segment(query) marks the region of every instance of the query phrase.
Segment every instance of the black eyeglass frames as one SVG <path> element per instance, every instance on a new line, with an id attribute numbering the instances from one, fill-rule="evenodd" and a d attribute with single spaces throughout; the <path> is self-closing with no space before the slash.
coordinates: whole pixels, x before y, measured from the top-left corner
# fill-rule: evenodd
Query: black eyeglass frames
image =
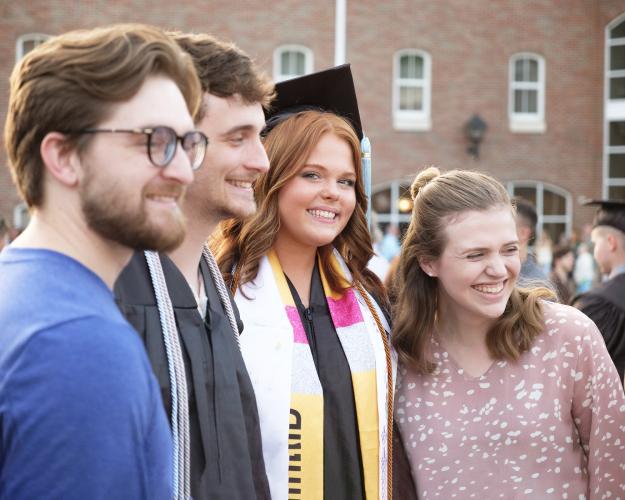
<path id="1" fill-rule="evenodd" d="M 143 134 L 147 136 L 147 149 L 148 157 L 153 165 L 163 168 L 170 164 L 174 157 L 176 152 L 178 141 L 189 158 L 192 170 L 197 170 L 201 165 L 203 161 L 208 143 L 208 139 L 206 135 L 200 131 L 192 131 L 188 132 L 182 136 L 178 136 L 174 130 L 167 126 L 157 126 L 152 128 L 122 129 L 111 129 L 89 128 L 76 131 L 74 133 L 83 133 L 87 134 L 104 133 L 118 133 Z"/>

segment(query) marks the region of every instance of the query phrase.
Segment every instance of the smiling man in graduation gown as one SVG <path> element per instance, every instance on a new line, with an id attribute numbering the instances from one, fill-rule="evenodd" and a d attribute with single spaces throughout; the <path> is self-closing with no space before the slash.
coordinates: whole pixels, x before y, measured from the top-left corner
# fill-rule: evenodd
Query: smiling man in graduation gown
<path id="1" fill-rule="evenodd" d="M 608 276 L 607 280 L 577 299 L 574 305 L 581 310 L 594 321 L 602 334 L 611 357 L 622 379 L 625 371 L 625 200 L 592 201 L 587 204 L 599 206 L 595 219 L 591 236 L 594 247 L 594 256 L 602 273 Z"/>
<path id="2" fill-rule="evenodd" d="M 252 385 L 241 355 L 238 338 L 241 327 L 236 308 L 210 253 L 205 245 L 208 238 L 220 221 L 227 218 L 248 216 L 256 210 L 251 183 L 270 166 L 259 136 L 265 122 L 263 109 L 273 97 L 273 84 L 257 70 L 248 56 L 232 45 L 223 43 L 207 35 L 171 34 L 180 46 L 192 56 L 204 91 L 203 105 L 195 124 L 210 138 L 203 167 L 188 190 L 182 209 L 187 221 L 187 234 L 181 246 L 169 254 L 137 253 L 116 284 L 116 294 L 122 311 L 144 340 L 154 371 L 160 383 L 164 403 L 171 422 L 179 490 L 186 499 L 190 493 L 194 499 L 247 500 L 270 498 L 263 458 L 257 407 Z"/>

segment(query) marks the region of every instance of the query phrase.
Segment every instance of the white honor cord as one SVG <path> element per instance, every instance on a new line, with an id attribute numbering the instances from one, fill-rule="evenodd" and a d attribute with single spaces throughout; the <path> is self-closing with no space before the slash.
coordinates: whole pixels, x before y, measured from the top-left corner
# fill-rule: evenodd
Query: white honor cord
<path id="1" fill-rule="evenodd" d="M 203 250 L 203 256 L 210 270 L 213 282 L 215 284 L 220 300 L 228 318 L 231 327 L 238 347 L 240 350 L 239 331 L 229 293 L 217 263 L 213 255 L 206 245 Z"/>
<path id="2" fill-rule="evenodd" d="M 173 483 L 174 499 L 179 500 L 186 500 L 190 498 L 190 442 L 188 400 L 185 367 L 173 310 L 166 283 L 160 259 L 156 252 L 144 251 L 145 256 L 148 266 L 155 295 L 166 353 L 169 375 L 172 406 L 171 420 L 173 444 Z"/>

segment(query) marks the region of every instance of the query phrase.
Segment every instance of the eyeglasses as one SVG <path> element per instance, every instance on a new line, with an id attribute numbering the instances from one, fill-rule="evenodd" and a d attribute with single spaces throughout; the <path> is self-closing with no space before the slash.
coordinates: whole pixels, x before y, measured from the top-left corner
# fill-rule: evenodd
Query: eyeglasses
<path id="1" fill-rule="evenodd" d="M 189 158 L 192 170 L 197 170 L 201 165 L 203 161 L 208 143 L 208 139 L 206 135 L 200 131 L 192 131 L 188 132 L 182 136 L 178 136 L 174 130 L 167 126 L 158 126 L 151 128 L 123 129 L 107 129 L 89 128 L 76 131 L 74 133 L 86 134 L 105 133 L 118 133 L 143 134 L 147 136 L 147 149 L 148 157 L 152 164 L 157 167 L 163 168 L 170 164 L 174 157 L 176 152 L 178 141 Z"/>

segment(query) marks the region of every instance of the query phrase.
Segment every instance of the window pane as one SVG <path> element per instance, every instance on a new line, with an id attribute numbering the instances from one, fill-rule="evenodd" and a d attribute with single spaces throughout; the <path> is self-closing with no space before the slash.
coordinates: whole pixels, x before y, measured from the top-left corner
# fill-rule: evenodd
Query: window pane
<path id="1" fill-rule="evenodd" d="M 609 154 L 609 177 L 614 178 L 625 178 L 625 154 Z"/>
<path id="2" fill-rule="evenodd" d="M 566 198 L 552 191 L 545 188 L 543 192 L 543 215 L 566 215 Z"/>
<path id="3" fill-rule="evenodd" d="M 614 46 L 610 48 L 610 69 L 613 70 L 625 69 L 625 45 L 621 45 L 619 46 Z"/>
<path id="4" fill-rule="evenodd" d="M 281 74 L 286 75 L 290 75 L 297 76 L 305 74 L 305 57 L 302 52 L 294 51 L 286 51 L 281 54 Z"/>
<path id="5" fill-rule="evenodd" d="M 289 74 L 288 72 L 289 66 L 289 62 L 290 52 L 286 51 L 283 51 L 281 55 L 281 62 L 280 69 L 281 69 L 280 73 L 283 74 Z"/>
<path id="6" fill-rule="evenodd" d="M 25 55 L 29 52 L 33 50 L 36 46 L 40 44 L 41 42 L 33 40 L 26 40 L 22 43 L 22 47 L 23 55 Z"/>
<path id="7" fill-rule="evenodd" d="M 561 241 L 561 237 L 565 234 L 566 228 L 565 223 L 543 223 L 543 233 L 548 234 L 552 242 L 557 242 Z"/>
<path id="8" fill-rule="evenodd" d="M 527 95 L 527 107 L 526 112 L 531 113 L 536 113 L 538 112 L 537 103 L 537 96 L 538 92 L 534 90 L 528 90 L 526 91 Z"/>
<path id="9" fill-rule="evenodd" d="M 514 80 L 518 82 L 538 82 L 538 63 L 535 59 L 529 58 L 523 58 L 519 59 L 515 62 L 515 71 Z"/>
<path id="10" fill-rule="evenodd" d="M 391 196 L 390 189 L 387 189 L 377 192 L 372 195 L 372 209 L 376 212 L 380 214 L 386 214 L 391 212 Z"/>
<path id="11" fill-rule="evenodd" d="M 400 57 L 400 78 L 421 79 L 423 78 L 423 58 L 419 56 L 413 55 L 405 55 Z"/>
<path id="12" fill-rule="evenodd" d="M 524 65 L 525 59 L 517 59 L 515 63 L 515 71 L 514 80 L 517 81 L 524 81 Z"/>
<path id="13" fill-rule="evenodd" d="M 515 187 L 513 193 L 515 197 L 520 197 L 536 206 L 536 188 L 532 187 Z"/>
<path id="14" fill-rule="evenodd" d="M 514 93 L 514 112 L 517 113 L 523 112 L 523 93 L 524 91 L 519 90 L 515 90 Z"/>
<path id="15" fill-rule="evenodd" d="M 620 78 L 610 78 L 610 99 L 625 99 L 625 76 Z"/>
<path id="16" fill-rule="evenodd" d="M 400 89 L 400 103 L 399 110 L 422 110 L 422 88 L 418 87 L 411 87 L 402 86 Z"/>
<path id="17" fill-rule="evenodd" d="M 625 200 L 625 186 L 611 186 L 608 190 L 608 198 L 610 199 L 614 199 Z"/>
<path id="18" fill-rule="evenodd" d="M 292 60 L 296 75 L 304 75 L 305 73 L 305 58 L 304 54 L 300 52 L 293 53 L 294 56 Z"/>
<path id="19" fill-rule="evenodd" d="M 526 81 L 537 82 L 538 80 L 538 63 L 537 61 L 532 59 L 528 59 L 528 67 L 529 71 L 528 80 Z"/>
<path id="20" fill-rule="evenodd" d="M 610 37 L 613 38 L 618 38 L 625 37 L 625 20 L 618 25 L 611 29 Z"/>
<path id="21" fill-rule="evenodd" d="M 621 146 L 625 145 L 625 121 L 621 121 L 619 122 L 610 122 L 610 146 Z"/>
<path id="22" fill-rule="evenodd" d="M 514 95 L 515 104 L 514 105 L 514 113 L 538 113 L 537 104 L 537 90 L 515 90 Z"/>

